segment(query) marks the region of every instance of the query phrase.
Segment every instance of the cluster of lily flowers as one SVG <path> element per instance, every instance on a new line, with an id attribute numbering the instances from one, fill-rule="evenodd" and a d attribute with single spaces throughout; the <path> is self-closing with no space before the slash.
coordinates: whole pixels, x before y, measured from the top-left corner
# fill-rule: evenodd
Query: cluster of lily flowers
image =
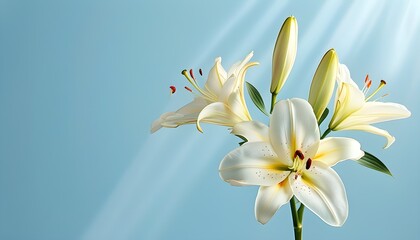
<path id="1" fill-rule="evenodd" d="M 320 62 L 311 83 L 308 100 L 296 98 L 277 101 L 276 97 L 282 88 L 293 66 L 296 57 L 298 32 L 297 21 L 293 16 L 285 20 L 278 36 L 273 53 L 271 91 L 271 110 L 267 113 L 260 94 L 251 84 L 247 83 L 248 91 L 255 105 L 269 117 L 268 125 L 252 119 L 247 107 L 244 94 L 245 76 L 248 69 L 259 64 L 251 61 L 253 53 L 248 54 L 243 60 L 236 63 L 227 71 L 223 68 L 220 57 L 215 59 L 214 65 L 209 72 L 205 87 L 200 87 L 191 71 L 185 70 L 181 72 L 193 87 L 186 89 L 196 94 L 194 100 L 176 111 L 163 114 L 152 125 L 151 131 L 154 132 L 163 127 L 172 128 L 187 124 L 196 124 L 197 129 L 202 132 L 202 122 L 229 127 L 230 132 L 245 141 L 239 147 L 228 153 L 220 163 L 220 177 L 225 181 L 235 186 L 257 185 L 259 188 L 255 204 L 255 217 L 261 223 L 266 224 L 281 206 L 291 201 L 295 204 L 295 198 L 301 203 L 301 207 L 307 207 L 329 225 L 340 226 L 346 221 L 348 214 L 348 203 L 345 188 L 339 176 L 331 167 L 344 160 L 360 160 L 365 158 L 373 165 L 383 164 L 372 155 L 364 152 L 357 140 L 345 137 L 326 137 L 331 131 L 354 130 L 364 131 L 385 137 L 386 143 L 384 148 L 388 148 L 396 139 L 388 132 L 371 124 L 410 117 L 411 113 L 401 104 L 377 101 L 377 93 L 387 84 L 382 79 L 378 87 L 369 94 L 372 82 L 368 75 L 361 90 L 351 78 L 349 69 L 339 62 L 337 54 L 333 48 L 327 51 Z M 332 116 L 325 132 L 321 135 L 319 126 L 329 113 L 328 106 L 335 90 L 336 89 Z"/>

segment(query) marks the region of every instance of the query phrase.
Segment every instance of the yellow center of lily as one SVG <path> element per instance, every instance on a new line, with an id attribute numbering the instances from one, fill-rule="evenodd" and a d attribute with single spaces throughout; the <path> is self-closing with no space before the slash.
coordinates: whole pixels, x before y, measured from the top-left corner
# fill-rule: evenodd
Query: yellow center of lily
<path id="1" fill-rule="evenodd" d="M 297 150 L 296 151 L 294 155 L 293 165 L 290 167 L 289 168 L 292 172 L 296 172 L 297 173 L 296 177 L 301 174 L 301 173 L 304 169 L 308 170 L 311 166 L 312 162 L 312 159 L 310 158 L 306 159 L 306 161 L 305 162 L 305 158 L 302 152 L 303 151 Z"/>

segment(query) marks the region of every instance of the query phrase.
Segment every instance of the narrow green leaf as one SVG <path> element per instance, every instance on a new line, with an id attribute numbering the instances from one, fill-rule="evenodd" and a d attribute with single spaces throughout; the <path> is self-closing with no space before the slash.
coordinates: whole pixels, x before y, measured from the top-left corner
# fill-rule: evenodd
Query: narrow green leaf
<path id="1" fill-rule="evenodd" d="M 357 160 L 358 163 L 364 166 L 378 171 L 389 175 L 392 176 L 391 172 L 389 170 L 383 162 L 373 155 L 367 152 L 365 152 L 365 154 L 361 159 Z"/>
<path id="2" fill-rule="evenodd" d="M 250 97 L 253 102 L 261 112 L 268 116 L 269 116 L 265 109 L 265 105 L 263 100 L 259 92 L 251 83 L 247 82 L 246 82 L 248 93 Z"/>
<path id="3" fill-rule="evenodd" d="M 326 107 L 320 118 L 318 122 L 319 127 L 328 115 L 329 113 L 329 109 L 327 108 Z"/>
<path id="4" fill-rule="evenodd" d="M 244 140 L 238 143 L 239 145 L 240 146 L 241 146 L 248 141 L 246 138 L 240 135 L 234 135 L 241 139 Z"/>

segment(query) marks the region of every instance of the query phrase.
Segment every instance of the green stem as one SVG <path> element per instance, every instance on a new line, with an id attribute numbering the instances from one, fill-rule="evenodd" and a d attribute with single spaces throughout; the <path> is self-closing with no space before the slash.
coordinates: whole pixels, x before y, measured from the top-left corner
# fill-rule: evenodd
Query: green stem
<path id="1" fill-rule="evenodd" d="M 271 104 L 270 111 L 270 115 L 272 113 L 274 106 L 276 102 L 277 93 L 276 95 L 276 93 L 272 93 Z"/>
<path id="2" fill-rule="evenodd" d="M 329 127 L 327 130 L 326 128 L 326 130 L 322 135 L 320 139 L 322 140 L 323 139 L 332 131 Z"/>
<path id="3" fill-rule="evenodd" d="M 301 218 L 302 220 L 302 216 L 299 216 L 297 209 L 296 211 L 296 206 L 295 197 L 292 197 L 290 201 L 291 210 L 292 216 L 293 221 L 294 231 L 295 240 L 301 240 L 302 238 L 302 224 L 300 220 Z M 303 215 L 303 210 L 302 206 L 303 206 L 302 204 L 300 208 L 299 207 L 299 212 L 302 207 L 302 213 Z"/>
<path id="4" fill-rule="evenodd" d="M 301 204 L 297 212 L 298 212 L 298 218 L 301 225 L 303 224 L 303 216 L 305 207 L 301 202 Z"/>

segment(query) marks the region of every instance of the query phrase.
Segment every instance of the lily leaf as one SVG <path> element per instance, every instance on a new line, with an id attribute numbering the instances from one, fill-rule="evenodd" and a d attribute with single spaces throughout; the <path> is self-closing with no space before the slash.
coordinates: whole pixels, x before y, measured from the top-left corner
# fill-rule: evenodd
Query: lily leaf
<path id="1" fill-rule="evenodd" d="M 326 107 L 320 118 L 318 122 L 318 125 L 321 125 L 322 123 L 328 115 L 329 113 L 329 109 L 327 108 Z"/>
<path id="2" fill-rule="evenodd" d="M 390 171 L 383 162 L 373 155 L 365 151 L 365 155 L 357 161 L 360 164 L 364 166 L 392 176 L 392 174 Z"/>
<path id="3" fill-rule="evenodd" d="M 268 116 L 269 116 L 265 109 L 265 105 L 263 100 L 259 92 L 251 83 L 247 82 L 246 82 L 248 93 L 250 97 L 253 102 L 261 112 Z"/>
<path id="4" fill-rule="evenodd" d="M 249 141 L 244 137 L 240 135 L 234 135 L 243 140 L 243 141 L 238 143 L 239 145 L 240 146 L 241 146 L 245 143 Z"/>

